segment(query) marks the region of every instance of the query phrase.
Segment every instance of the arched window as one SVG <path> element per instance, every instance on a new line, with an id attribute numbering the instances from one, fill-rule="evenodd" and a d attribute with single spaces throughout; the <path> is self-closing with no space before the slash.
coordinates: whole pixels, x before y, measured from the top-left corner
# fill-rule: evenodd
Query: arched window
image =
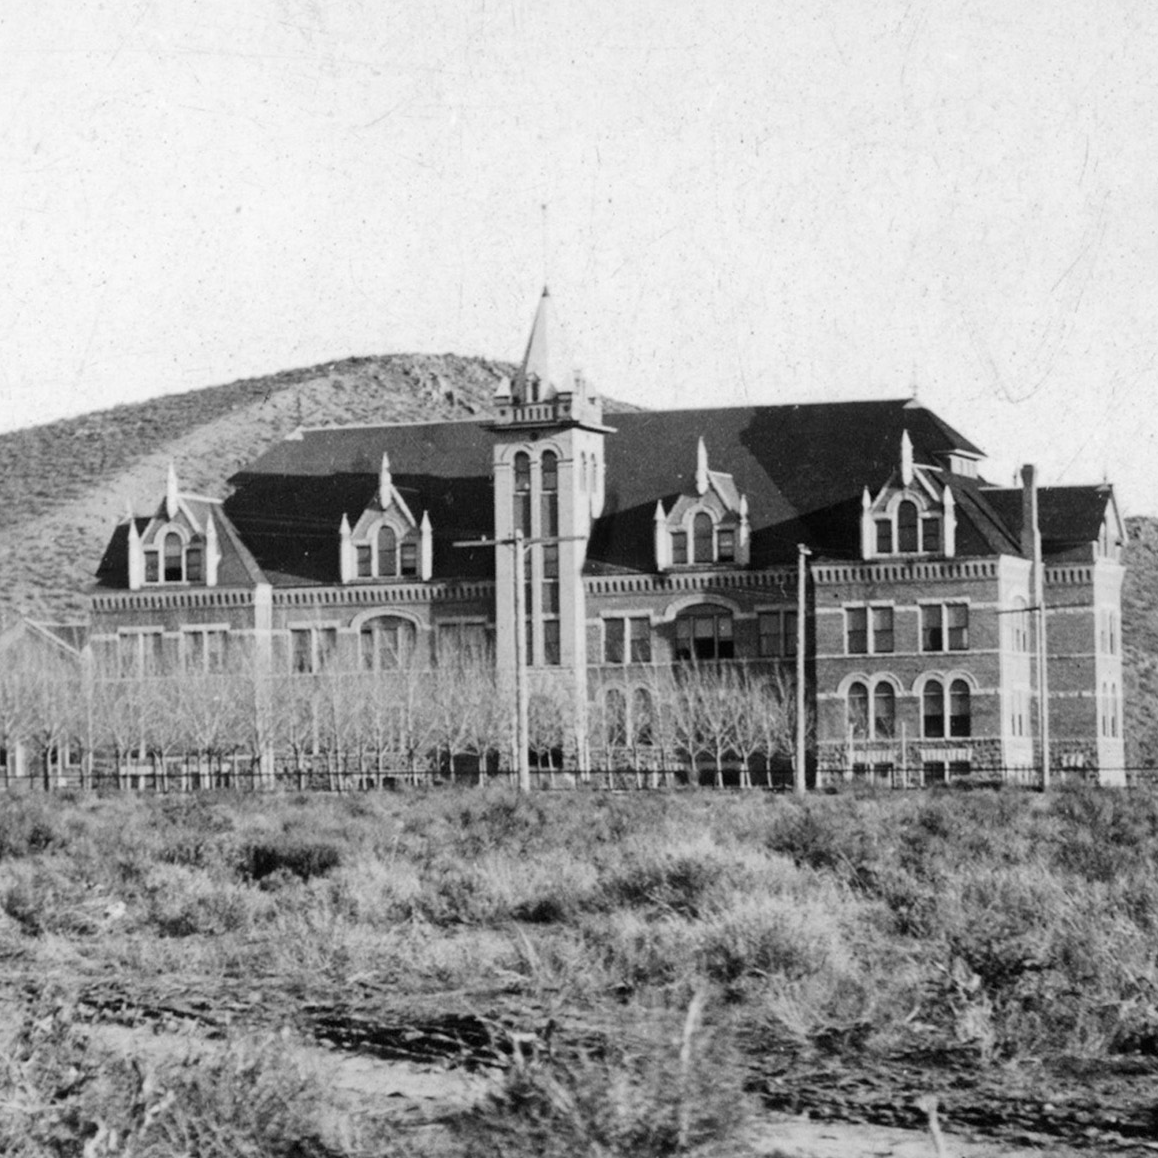
<path id="1" fill-rule="evenodd" d="M 382 525 L 378 531 L 377 540 L 378 577 L 394 577 L 397 573 L 397 543 L 395 534 L 392 528 L 387 525 Z"/>
<path id="2" fill-rule="evenodd" d="M 654 742 L 654 719 L 653 704 L 651 695 L 645 688 L 638 688 L 633 692 L 631 710 L 633 741 L 636 746 L 651 746 Z"/>
<path id="3" fill-rule="evenodd" d="M 541 460 L 541 520 L 540 535 L 558 535 L 558 456 L 552 451 L 548 450 L 543 453 Z"/>
<path id="4" fill-rule="evenodd" d="M 945 734 L 945 719 L 944 686 L 939 680 L 929 680 L 925 685 L 923 693 L 923 734 L 925 738 L 943 738 Z"/>
<path id="5" fill-rule="evenodd" d="M 847 725 L 853 736 L 859 738 L 867 737 L 869 718 L 869 694 L 867 685 L 857 680 L 850 687 L 848 693 L 848 712 Z"/>
<path id="6" fill-rule="evenodd" d="M 166 583 L 172 582 L 179 583 L 184 580 L 183 551 L 183 541 L 178 533 L 171 531 L 164 536 L 163 547 L 163 578 Z"/>
<path id="7" fill-rule="evenodd" d="M 1119 698 L 1118 687 L 1116 682 L 1111 684 L 1110 699 L 1110 734 L 1111 738 L 1117 738 L 1119 734 Z"/>
<path id="8" fill-rule="evenodd" d="M 578 477 L 580 491 L 587 490 L 587 455 L 584 450 L 580 455 Z"/>
<path id="9" fill-rule="evenodd" d="M 949 711 L 950 735 L 954 737 L 968 737 L 971 733 L 971 695 L 968 683 L 962 679 L 952 681 L 949 692 Z"/>
<path id="10" fill-rule="evenodd" d="M 624 747 L 627 743 L 626 700 L 623 692 L 617 688 L 609 688 L 605 694 L 605 732 L 607 745 L 611 747 Z"/>
<path id="11" fill-rule="evenodd" d="M 406 666 L 414 652 L 415 626 L 408 620 L 391 616 L 380 616 L 364 622 L 360 630 L 359 643 L 359 656 L 361 669 L 368 671 L 382 671 L 395 670 Z"/>
<path id="12" fill-rule="evenodd" d="M 733 622 L 731 613 L 723 608 L 704 605 L 687 610 L 677 621 L 676 642 L 676 657 L 680 660 L 710 660 L 734 658 Z"/>
<path id="13" fill-rule="evenodd" d="M 878 739 L 892 739 L 895 734 L 896 700 L 895 691 L 891 684 L 882 680 L 875 687 L 873 697 L 873 736 Z"/>
<path id="14" fill-rule="evenodd" d="M 1012 650 L 1021 653 L 1029 651 L 1029 638 L 1027 604 L 1026 599 L 1017 595 L 1013 600 L 1013 608 L 1010 618 L 1012 626 Z"/>
<path id="15" fill-rule="evenodd" d="M 897 549 L 899 553 L 916 553 L 919 549 L 918 535 L 919 517 L 917 505 L 909 500 L 903 500 L 899 505 L 897 511 Z"/>
<path id="16" fill-rule="evenodd" d="M 528 537 L 531 533 L 531 463 L 529 454 L 520 451 L 514 457 L 514 530 L 520 530 Z"/>

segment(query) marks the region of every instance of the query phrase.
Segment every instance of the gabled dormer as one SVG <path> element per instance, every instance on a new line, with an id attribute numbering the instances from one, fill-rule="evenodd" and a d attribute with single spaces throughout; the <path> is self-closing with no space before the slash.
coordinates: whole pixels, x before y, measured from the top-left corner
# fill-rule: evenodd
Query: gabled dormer
<path id="1" fill-rule="evenodd" d="M 339 530 L 341 579 L 343 583 L 374 580 L 430 580 L 432 573 L 432 528 L 427 512 L 418 522 L 394 483 L 388 455 L 385 451 L 381 462 L 378 484 L 373 498 L 351 527 L 347 513 L 343 513 Z"/>
<path id="2" fill-rule="evenodd" d="M 913 445 L 907 430 L 902 432 L 899 467 L 874 496 L 866 485 L 862 495 L 861 554 L 864 559 L 916 556 L 953 557 L 956 552 L 957 514 L 951 479 L 942 468 L 915 463 Z"/>
<path id="3" fill-rule="evenodd" d="M 654 518 L 655 563 L 658 570 L 688 566 L 708 566 L 713 565 L 746 566 L 749 561 L 750 530 L 746 497 L 738 492 L 731 474 L 710 469 L 704 439 L 698 440 L 694 490 L 677 496 L 669 511 L 661 499 L 657 503 Z"/>
<path id="4" fill-rule="evenodd" d="M 133 590 L 157 586 L 216 586 L 221 559 L 218 520 L 223 517 L 218 500 L 180 492 L 175 468 L 170 464 L 164 499 L 142 529 L 130 508 L 128 520 L 127 547 L 129 588 Z"/>

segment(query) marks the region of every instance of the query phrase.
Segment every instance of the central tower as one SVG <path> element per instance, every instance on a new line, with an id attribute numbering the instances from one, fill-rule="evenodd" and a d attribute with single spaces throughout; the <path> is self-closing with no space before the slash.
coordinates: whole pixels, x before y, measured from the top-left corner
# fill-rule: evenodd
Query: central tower
<path id="1" fill-rule="evenodd" d="M 613 431 L 602 424 L 602 405 L 574 367 L 547 288 L 543 288 L 524 357 L 513 382 L 503 381 L 496 395 L 496 415 L 491 425 L 495 438 L 493 454 L 495 547 L 496 601 L 496 659 L 501 670 L 515 668 L 515 583 L 521 581 L 525 590 L 527 665 L 539 678 L 558 678 L 575 698 L 577 719 L 582 719 L 586 702 L 586 611 L 582 575 L 591 523 L 602 511 L 604 492 L 604 438 Z M 525 575 L 515 576 L 514 551 L 501 543 L 512 538 L 517 530 L 531 543 L 524 553 Z"/>

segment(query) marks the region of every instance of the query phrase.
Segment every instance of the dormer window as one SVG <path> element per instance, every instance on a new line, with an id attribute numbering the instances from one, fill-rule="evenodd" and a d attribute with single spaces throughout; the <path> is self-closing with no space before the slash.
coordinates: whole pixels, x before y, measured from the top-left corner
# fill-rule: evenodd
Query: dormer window
<path id="1" fill-rule="evenodd" d="M 382 523 L 372 535 L 368 543 L 357 544 L 355 552 L 358 579 L 386 579 L 415 577 L 418 573 L 418 545 L 411 535 L 400 540 L 397 532 L 390 524 Z"/>
<path id="2" fill-rule="evenodd" d="M 944 551 L 943 534 L 943 520 L 939 511 L 924 512 L 914 499 L 906 497 L 899 501 L 891 513 L 877 514 L 872 521 L 875 532 L 875 555 L 880 556 L 903 554 L 940 554 Z"/>
<path id="3" fill-rule="evenodd" d="M 693 524 L 693 545 L 694 549 L 693 562 L 698 563 L 708 563 L 713 562 L 713 526 L 711 518 L 708 514 L 701 512 L 695 516 Z"/>
<path id="4" fill-rule="evenodd" d="M 161 533 L 154 541 L 157 545 L 144 548 L 144 583 L 149 584 L 179 584 L 204 582 L 204 546 L 198 542 L 187 543 L 176 529 L 169 529 Z"/>
<path id="5" fill-rule="evenodd" d="M 387 525 L 382 525 L 378 531 L 377 540 L 378 577 L 387 578 L 395 577 L 398 573 L 397 542 L 396 536 L 392 528 Z"/>

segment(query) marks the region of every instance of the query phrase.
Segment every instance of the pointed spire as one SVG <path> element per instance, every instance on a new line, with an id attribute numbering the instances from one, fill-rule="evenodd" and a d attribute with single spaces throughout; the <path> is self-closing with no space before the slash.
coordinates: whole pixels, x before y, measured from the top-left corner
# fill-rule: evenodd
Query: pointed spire
<path id="1" fill-rule="evenodd" d="M 343 512 L 340 528 L 339 557 L 340 578 L 343 583 L 352 582 L 356 577 L 356 569 L 355 550 L 352 541 L 352 533 L 347 514 Z"/>
<path id="2" fill-rule="evenodd" d="M 432 527 L 428 512 L 424 511 L 420 527 L 420 573 L 423 581 L 428 581 L 432 578 L 433 544 Z"/>
<path id="3" fill-rule="evenodd" d="M 739 511 L 740 521 L 736 562 L 744 567 L 750 563 L 750 529 L 749 508 L 746 494 L 740 494 Z"/>
<path id="4" fill-rule="evenodd" d="M 130 590 L 138 590 L 143 586 L 144 572 L 144 559 L 141 540 L 130 506 L 130 515 L 128 535 L 127 557 L 128 567 L 128 580 Z"/>
<path id="5" fill-rule="evenodd" d="M 861 538 L 861 557 L 866 560 L 871 559 L 874 555 L 874 527 L 872 515 L 872 498 L 867 484 L 862 492 Z"/>
<path id="6" fill-rule="evenodd" d="M 383 450 L 379 476 L 378 498 L 382 510 L 388 509 L 391 504 L 391 498 L 393 489 L 392 476 L 389 460 L 388 453 Z"/>
<path id="7" fill-rule="evenodd" d="M 655 563 L 657 571 L 665 571 L 670 565 L 670 538 L 667 523 L 667 517 L 664 511 L 662 500 L 658 500 L 656 506 L 653 520 L 654 526 L 654 547 Z"/>
<path id="8" fill-rule="evenodd" d="M 700 436 L 697 447 L 697 461 L 695 481 L 696 493 L 702 496 L 707 492 L 709 484 L 707 451 L 703 438 Z"/>
<path id="9" fill-rule="evenodd" d="M 956 553 L 956 532 L 957 524 L 955 499 L 951 488 L 946 484 L 942 497 L 944 521 L 943 530 L 943 549 L 946 557 L 954 557 Z"/>
<path id="10" fill-rule="evenodd" d="M 901 475 L 903 485 L 907 487 L 913 482 L 913 446 L 907 429 L 902 431 L 901 446 Z"/>
<path id="11" fill-rule="evenodd" d="M 569 346 L 557 319 L 548 289 L 545 285 L 537 308 L 524 358 L 515 380 L 513 393 L 516 402 L 524 404 L 548 400 L 560 393 L 573 393 L 573 365 Z"/>
<path id="12" fill-rule="evenodd" d="M 135 521 L 135 514 L 131 497 L 126 500 L 126 519 L 132 525 Z"/>
<path id="13" fill-rule="evenodd" d="M 207 513 L 206 519 L 205 542 L 205 582 L 207 587 L 216 587 L 218 580 L 218 566 L 222 558 L 220 548 L 215 516 L 211 508 Z"/>
<path id="14" fill-rule="evenodd" d="M 170 461 L 168 471 L 165 504 L 167 518 L 171 520 L 175 518 L 179 509 L 178 481 L 174 464 Z"/>

